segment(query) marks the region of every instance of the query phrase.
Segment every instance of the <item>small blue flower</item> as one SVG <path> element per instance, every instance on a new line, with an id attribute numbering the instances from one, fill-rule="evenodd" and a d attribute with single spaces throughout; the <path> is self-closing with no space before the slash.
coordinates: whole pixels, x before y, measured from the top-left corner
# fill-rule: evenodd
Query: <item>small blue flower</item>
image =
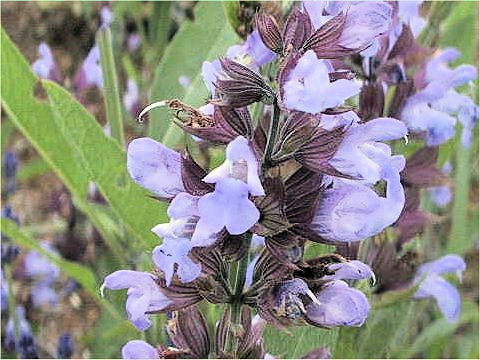
<path id="1" fill-rule="evenodd" d="M 160 359 L 158 351 L 152 346 L 146 342 L 142 340 L 131 340 L 125 344 L 122 348 L 122 359 Z"/>
<path id="2" fill-rule="evenodd" d="M 99 88 L 103 88 L 103 79 L 102 70 L 100 64 L 100 53 L 99 49 L 96 44 L 89 52 L 82 65 L 80 69 L 77 73 L 74 80 L 75 87 L 78 92 L 80 92 L 90 87 L 95 86 Z"/>
<path id="3" fill-rule="evenodd" d="M 454 136 L 457 119 L 453 115 L 458 116 L 464 126 L 464 142 L 468 147 L 471 130 L 478 118 L 478 109 L 469 98 L 456 93 L 453 89 L 475 79 L 478 75 L 474 66 L 463 64 L 454 69 L 448 68 L 448 63 L 458 58 L 459 53 L 456 49 L 448 48 L 437 54 L 427 63 L 424 79 L 426 86 L 408 99 L 401 114 L 401 118 L 412 131 L 419 132 L 426 132 L 426 143 L 430 146 L 435 146 L 446 142 Z"/>
<path id="4" fill-rule="evenodd" d="M 126 309 L 129 319 L 140 331 L 144 331 L 151 326 L 151 323 L 148 312 L 161 310 L 169 306 L 172 302 L 161 290 L 155 281 L 155 277 L 151 273 L 127 270 L 119 270 L 107 276 L 103 282 L 102 289 L 105 287 L 114 290 L 128 289 L 127 294 Z"/>
<path id="5" fill-rule="evenodd" d="M 244 44 L 231 46 L 227 51 L 227 58 L 234 60 L 254 70 L 258 70 L 258 68 L 274 60 L 276 56 L 276 54 L 265 46 L 257 29 L 248 35 Z"/>
<path id="6" fill-rule="evenodd" d="M 333 108 L 342 105 L 345 100 L 359 93 L 361 86 L 358 82 L 345 79 L 340 79 L 330 83 L 329 73 L 331 70 L 331 65 L 325 60 L 318 59 L 314 51 L 309 49 L 300 59 L 295 67 L 289 74 L 283 88 L 284 91 L 283 102 L 286 107 L 290 109 L 315 114 L 320 112 L 328 108 Z"/>
<path id="7" fill-rule="evenodd" d="M 136 117 L 140 113 L 139 92 L 138 87 L 135 81 L 131 79 L 128 79 L 127 84 L 127 89 L 122 99 L 123 100 L 123 104 L 125 108 L 132 116 Z"/>
<path id="8" fill-rule="evenodd" d="M 63 333 L 59 338 L 57 348 L 57 358 L 62 359 L 68 359 L 72 357 L 74 350 L 74 341 L 72 335 L 69 333 Z"/>
<path id="9" fill-rule="evenodd" d="M 189 238 L 175 238 L 163 237 L 163 245 L 155 247 L 153 251 L 153 259 L 155 264 L 164 272 L 167 286 L 170 286 L 171 280 L 174 274 L 175 264 L 177 264 L 177 268 L 176 272 L 180 280 L 184 283 L 190 282 L 196 279 L 200 274 L 202 269 L 200 264 L 193 262 L 191 258 L 188 256 L 192 248 Z"/>
<path id="10" fill-rule="evenodd" d="M 348 287 L 348 284 L 340 280 L 335 280 L 326 284 L 316 296 L 318 303 L 313 303 L 306 308 L 307 312 L 306 315 L 308 320 L 316 325 L 328 328 L 338 326 L 350 326 L 357 327 L 362 326 L 369 314 L 370 306 L 366 297 L 363 293 L 356 289 Z"/>
<path id="11" fill-rule="evenodd" d="M 420 284 L 418 289 L 413 298 L 420 299 L 434 297 L 440 310 L 448 321 L 453 323 L 457 321 L 460 315 L 461 301 L 459 291 L 453 286 L 440 276 L 447 273 L 455 273 L 461 281 L 463 271 L 467 268 L 465 262 L 459 255 L 450 254 L 431 262 L 426 263 L 419 267 L 414 280 L 414 284 Z"/>
<path id="12" fill-rule="evenodd" d="M 103 6 L 100 12 L 101 22 L 101 27 L 106 27 L 110 26 L 114 19 L 114 16 L 109 6 Z"/>
<path id="13" fill-rule="evenodd" d="M 8 284 L 5 278 L 4 279 L 3 269 L 1 269 L 0 272 L 0 276 L 1 296 L 1 313 L 3 314 L 7 312 L 9 304 L 8 297 L 9 292 L 8 291 Z"/>
<path id="14" fill-rule="evenodd" d="M 234 178 L 225 178 L 217 180 L 214 192 L 206 194 L 199 199 L 198 206 L 200 217 L 193 235 L 192 240 L 193 246 L 206 246 L 199 235 L 207 231 L 218 233 L 224 228 L 231 234 L 237 235 L 242 234 L 251 228 L 260 219 L 260 213 L 252 201 L 248 199 L 249 187 L 245 182 Z"/>
<path id="15" fill-rule="evenodd" d="M 38 52 L 39 58 L 32 64 L 32 68 L 34 72 L 38 77 L 55 81 L 60 81 L 59 76 L 58 67 L 53 57 L 52 52 L 50 48 L 46 43 L 42 42 L 38 48 Z"/>
<path id="16" fill-rule="evenodd" d="M 20 358 L 29 359 L 38 358 L 37 348 L 30 325 L 26 319 L 25 314 L 25 309 L 21 306 L 17 306 L 17 315 L 19 327 L 19 338 L 16 338 L 15 331 L 15 326 L 13 317 L 13 313 L 10 317 L 7 323 L 5 331 L 5 338 L 4 343 L 7 350 L 17 352 Z"/>

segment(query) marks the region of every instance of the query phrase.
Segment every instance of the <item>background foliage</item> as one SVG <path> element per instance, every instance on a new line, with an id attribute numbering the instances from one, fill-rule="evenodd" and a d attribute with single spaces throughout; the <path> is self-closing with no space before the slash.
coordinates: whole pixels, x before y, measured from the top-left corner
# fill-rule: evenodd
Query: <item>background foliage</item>
<path id="1" fill-rule="evenodd" d="M 2 218 L 2 231 L 26 251 L 30 249 L 40 250 L 39 241 L 67 234 L 66 242 L 72 246 L 94 228 L 102 239 L 94 255 L 70 259 L 50 255 L 50 260 L 59 266 L 65 275 L 76 280 L 83 287 L 78 296 L 84 300 L 78 311 L 78 322 L 84 315 L 93 317 L 87 332 L 75 331 L 79 356 L 118 357 L 121 346 L 129 339 L 144 337 L 153 343 L 164 341 L 165 336 L 161 327 L 164 318 L 157 316 L 155 325 L 143 336 L 125 320 L 123 306 L 124 294 L 108 294 L 107 299 L 100 298 L 98 290 L 104 275 L 121 268 L 151 269 L 149 253 L 159 240 L 149 231 L 152 226 L 166 220 L 165 206 L 131 181 L 127 174 L 124 149 L 101 129 L 105 121 L 101 94 L 95 94 L 99 108 L 87 109 L 74 98 L 68 90 L 55 83 L 37 79 L 30 67 L 39 38 L 45 37 L 51 22 L 67 13 L 83 21 L 87 29 L 97 20 L 99 5 L 88 3 L 52 4 L 2 4 L 1 62 L 2 152 L 14 146 L 24 152 L 19 175 L 21 198 L 16 200 L 22 220 L 21 228 Z M 415 240 L 413 245 L 433 258 L 452 252 L 466 256 L 469 267 L 462 287 L 463 311 L 459 324 L 448 324 L 430 301 L 413 302 L 403 293 L 387 299 L 371 296 L 373 311 L 363 328 L 324 330 L 299 327 L 282 333 L 270 328 L 266 332 L 267 351 L 275 356 L 296 358 L 319 346 L 327 345 L 336 358 L 408 357 L 450 357 L 471 358 L 479 356 L 478 341 L 478 135 L 476 131 L 472 148 L 464 149 L 456 139 L 442 146 L 440 162 L 451 161 L 454 165 L 454 203 L 444 211 L 435 208 L 425 199 L 423 206 L 446 218 L 441 226 L 429 229 L 423 237 Z M 113 6 L 115 18 L 112 28 L 115 59 L 120 79 L 133 78 L 139 83 L 145 102 L 178 97 L 190 105 L 201 106 L 208 93 L 200 77 L 201 63 L 223 55 L 228 47 L 240 41 L 220 3 L 200 2 L 192 9 L 182 9 L 189 17 L 175 17 L 178 6 L 170 3 L 120 3 Z M 447 16 L 436 31 L 441 45 L 458 47 L 463 53 L 458 63 L 478 64 L 478 11 L 476 2 L 458 2 L 451 5 Z M 57 216 L 42 218 L 22 211 L 30 206 L 38 211 L 29 195 L 62 185 L 67 189 L 76 208 L 87 220 L 86 227 L 67 233 L 65 220 Z M 162 110 L 153 110 L 148 125 L 139 125 L 124 111 L 127 140 L 146 134 L 176 148 L 184 146 L 185 140 L 181 132 L 171 124 L 167 113 Z M 39 36 L 35 27 L 30 37 L 21 37 L 21 27 L 6 15 L 22 8 L 28 18 L 34 10 L 42 14 L 36 25 L 46 27 Z M 127 22 L 136 24 L 142 39 L 140 54 L 128 54 L 122 46 L 123 29 Z M 83 49 L 71 50 L 72 44 L 59 41 L 58 46 L 73 63 Z M 105 201 L 92 202 L 88 192 L 90 183 L 94 183 Z M 50 315 L 62 326 L 63 312 L 71 311 L 67 304 Z M 47 356 L 52 353 L 51 337 L 39 338 Z M 213 326 L 220 313 L 209 307 L 209 320 Z M 179 82 L 179 76 L 189 77 L 191 84 L 186 90 Z M 15 287 L 18 300 L 25 298 L 23 287 Z M 463 89 L 478 96 L 478 81 L 473 89 Z M 72 72 L 73 64 L 62 67 Z M 319 246 L 311 252 L 326 251 Z M 34 318 L 42 324 L 42 314 Z"/>

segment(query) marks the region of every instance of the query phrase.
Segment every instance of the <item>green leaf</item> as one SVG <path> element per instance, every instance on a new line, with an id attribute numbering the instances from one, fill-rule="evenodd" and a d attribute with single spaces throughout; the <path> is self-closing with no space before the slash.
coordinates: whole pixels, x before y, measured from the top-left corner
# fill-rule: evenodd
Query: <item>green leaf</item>
<path id="1" fill-rule="evenodd" d="M 267 352 L 279 358 L 300 358 L 316 348 L 323 347 L 328 347 L 331 352 L 334 348 L 337 340 L 339 329 L 322 329 L 309 326 L 304 326 L 293 328 L 289 328 L 287 332 L 276 329 L 270 326 L 265 329 L 264 338 Z"/>
<path id="2" fill-rule="evenodd" d="M 13 123 L 17 126 L 60 177 L 72 194 L 80 209 L 87 214 L 105 239 L 113 249 L 117 248 L 117 257 L 125 257 L 125 249 L 118 249 L 118 245 L 109 228 L 105 226 L 86 199 L 90 181 L 95 183 L 111 206 L 121 225 L 127 228 L 131 236 L 130 243 L 137 246 L 141 244 L 148 249 L 159 243 L 159 239 L 149 230 L 155 225 L 166 220 L 165 206 L 147 196 L 147 192 L 132 181 L 127 174 L 125 154 L 116 141 L 106 136 L 94 117 L 65 90 L 58 85 L 48 81 L 38 81 L 32 72 L 29 65 L 2 30 L 2 62 L 9 65 L 2 67 L 2 104 Z M 36 99 L 33 94 L 35 86 L 40 87 L 47 93 L 49 101 Z"/>
<path id="3" fill-rule="evenodd" d="M 208 97 L 208 92 L 201 78 L 201 68 L 204 61 L 210 61 L 224 54 L 229 46 L 237 42 L 238 38 L 229 23 L 224 13 L 223 7 L 219 3 L 201 2 L 196 5 L 194 15 L 195 19 L 193 22 L 185 21 L 173 39 L 167 47 L 161 62 L 156 71 L 150 98 L 151 102 L 167 99 L 178 98 L 183 98 L 183 101 L 193 106 L 201 106 Z M 150 114 L 149 136 L 163 141 L 166 146 L 175 146 L 180 142 L 182 135 L 182 130 L 169 121 L 170 116 L 165 109 L 153 109 Z M 186 76 L 193 81 L 187 91 L 179 84 L 179 76 Z"/>

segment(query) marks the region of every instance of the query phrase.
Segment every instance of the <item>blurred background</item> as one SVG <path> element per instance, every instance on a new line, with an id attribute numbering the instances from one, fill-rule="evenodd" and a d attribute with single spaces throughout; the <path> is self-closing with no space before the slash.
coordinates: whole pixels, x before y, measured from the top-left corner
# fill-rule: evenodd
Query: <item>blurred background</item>
<path id="1" fill-rule="evenodd" d="M 19 113 L 12 108 L 6 111 L 2 96 L 1 146 L 2 152 L 2 218 L 8 218 L 18 225 L 2 233 L 2 358 L 17 357 L 10 335 L 14 324 L 30 328 L 31 337 L 22 345 L 26 350 L 36 348 L 39 358 L 118 358 L 121 348 L 128 340 L 142 338 L 153 344 L 165 343 L 164 315 L 156 316 L 154 326 L 142 335 L 125 319 L 123 291 L 100 298 L 99 289 L 105 275 L 119 269 L 151 270 L 150 251 L 159 241 L 148 231 L 152 226 L 166 220 L 165 206 L 148 197 L 142 190 L 122 187 L 123 153 L 109 143 L 94 137 L 96 133 L 77 128 L 75 114 L 63 125 L 49 125 L 42 102 L 42 90 L 30 86 L 29 98 L 18 98 Z M 155 110 L 146 123 L 138 123 L 135 118 L 141 108 L 154 101 L 176 97 L 194 106 L 202 105 L 208 94 L 200 78 L 201 62 L 222 56 L 228 47 L 243 40 L 260 3 L 255 1 L 222 3 L 198 2 L 5 2 L 1 3 L 2 29 L 21 53 L 10 52 L 15 64 L 2 61 L 2 65 L 18 77 L 19 88 L 30 81 L 21 71 L 24 56 L 30 66 L 43 59 L 36 69 L 53 59 L 56 70 L 50 76 L 82 104 L 108 134 L 102 78 L 85 75 L 98 71 L 99 61 L 94 52 L 99 28 L 104 24 L 111 27 L 113 51 L 126 144 L 136 137 L 147 136 L 177 144 L 186 141 L 181 133 L 171 128 L 165 111 Z M 404 293 L 375 304 L 367 324 L 360 329 L 324 330 L 299 327 L 286 334 L 269 328 L 266 334 L 267 352 L 280 357 L 297 357 L 316 347 L 328 345 L 334 357 L 374 358 L 379 357 L 478 358 L 478 250 L 479 240 L 478 183 L 478 123 L 472 147 L 468 150 L 460 146 L 459 136 L 440 147 L 439 165 L 452 164 L 451 200 L 439 207 L 429 192 L 422 193 L 422 207 L 439 219 L 410 245 L 429 260 L 450 253 L 463 255 L 468 266 L 461 283 L 457 283 L 464 304 L 461 319 L 457 324 L 447 323 L 432 301 L 413 302 Z M 454 46 L 463 53 L 455 64 L 468 63 L 478 66 L 478 2 L 452 2 L 435 25 L 434 38 L 440 47 Z M 90 150 L 83 152 L 70 143 L 71 138 L 92 134 Z M 204 305 L 212 328 L 221 312 L 211 305 Z M 210 164 L 221 163 L 223 151 L 215 149 L 208 154 Z M 263 4 L 280 13 L 289 2 Z M 463 89 L 474 96 L 478 105 L 478 79 L 475 86 Z M 398 150 L 409 156 L 416 148 L 399 144 Z M 99 180 L 93 183 L 85 173 L 85 165 Z M 421 10 L 427 16 L 432 4 L 425 1 Z M 111 164 L 101 163 L 100 153 L 112 158 Z M 24 313 L 15 311 L 17 306 L 24 307 Z M 21 115 L 12 122 L 11 113 Z M 7 51 L 2 40 L 2 52 Z"/>

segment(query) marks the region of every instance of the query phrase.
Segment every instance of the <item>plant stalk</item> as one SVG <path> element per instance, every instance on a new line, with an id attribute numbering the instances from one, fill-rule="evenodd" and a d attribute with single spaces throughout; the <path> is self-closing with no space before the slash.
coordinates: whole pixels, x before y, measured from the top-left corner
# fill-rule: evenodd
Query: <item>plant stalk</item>
<path id="1" fill-rule="evenodd" d="M 243 304 L 242 294 L 246 279 L 246 273 L 250 258 L 249 253 L 250 246 L 252 235 L 251 233 L 246 233 L 243 237 L 244 245 L 247 249 L 247 254 L 236 263 L 235 275 L 232 281 L 231 287 L 233 291 L 232 300 L 230 304 L 230 318 L 229 329 L 226 341 L 227 353 L 233 354 L 234 358 L 237 357 L 239 338 L 244 330 L 241 323 L 241 315 Z"/>
<path id="2" fill-rule="evenodd" d="M 266 147 L 263 159 L 263 164 L 264 170 L 271 166 L 272 162 L 272 158 L 271 160 L 273 150 L 277 135 L 280 115 L 280 109 L 278 105 L 277 99 L 275 99 L 273 104 L 274 110 L 273 114 L 272 119 L 269 125 L 269 128 Z"/>
<path id="3" fill-rule="evenodd" d="M 98 37 L 98 41 L 100 53 L 100 59 L 104 84 L 103 88 L 105 105 L 108 125 L 110 125 L 112 137 L 117 140 L 121 147 L 125 147 L 123 123 L 122 107 L 120 99 L 118 82 L 113 51 L 111 31 L 109 27 L 103 27 L 99 30 Z"/>

